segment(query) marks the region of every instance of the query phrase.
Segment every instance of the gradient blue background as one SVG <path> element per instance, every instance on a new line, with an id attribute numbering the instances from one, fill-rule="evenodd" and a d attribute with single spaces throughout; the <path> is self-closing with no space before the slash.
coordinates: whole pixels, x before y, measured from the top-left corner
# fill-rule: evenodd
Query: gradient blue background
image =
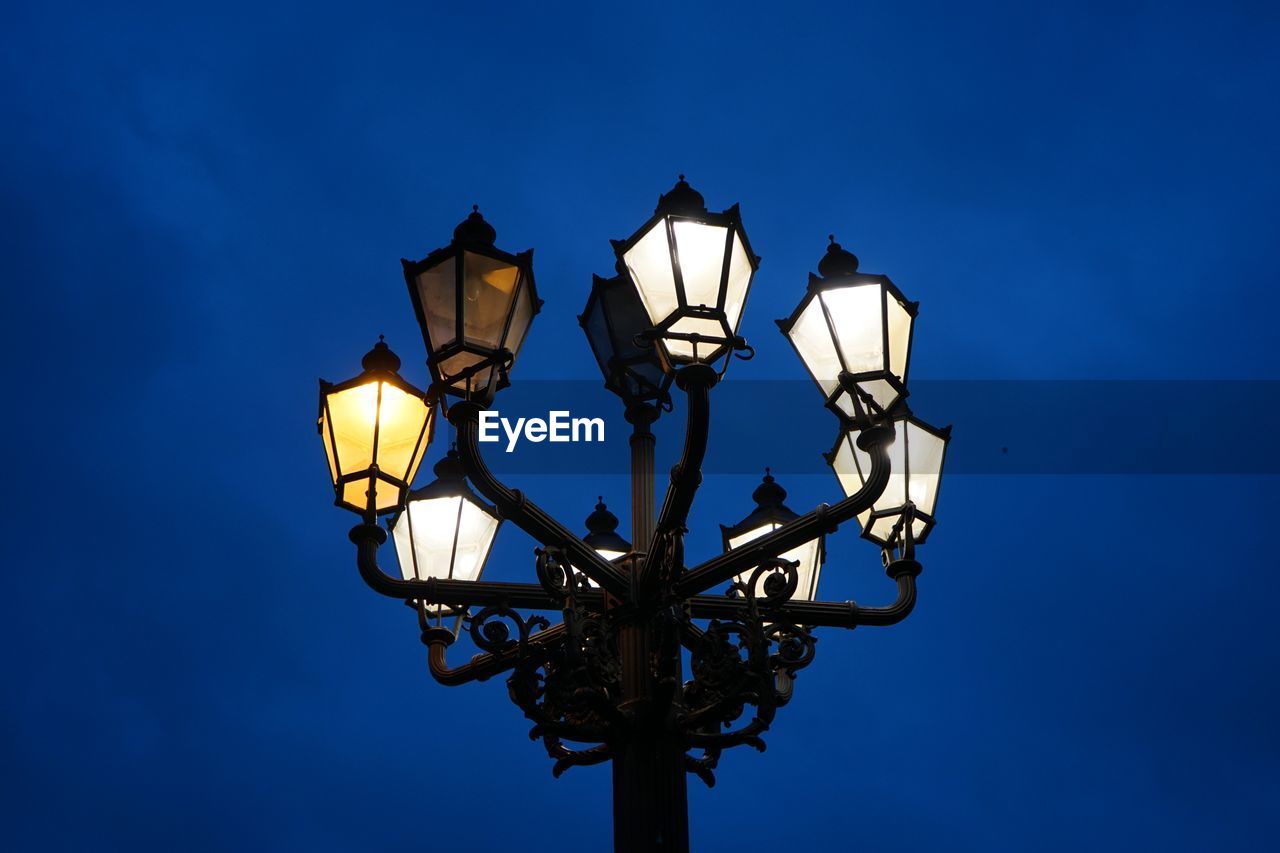
<path id="1" fill-rule="evenodd" d="M 717 208 L 739 200 L 762 265 L 742 329 L 761 355 L 731 368 L 736 379 L 800 377 L 801 366 L 771 324 L 793 307 L 830 231 L 923 304 L 912 369 L 919 379 L 1276 379 L 1279 21 L 1275 4 L 640 4 L 570 7 L 554 4 L 40 4 L 9 5 L 0 39 L 0 234 L 4 444 L 0 847 L 13 851 L 606 850 L 611 830 L 607 768 L 575 769 L 557 783 L 500 681 L 450 690 L 431 683 L 411 613 L 361 585 L 345 534 L 353 518 L 331 506 L 314 421 L 316 375 L 342 380 L 383 332 L 421 383 L 426 369 L 397 261 L 440 246 L 472 203 L 480 203 L 508 249 L 533 246 L 545 305 L 519 362 L 515 380 L 595 377 L 576 319 L 592 273 L 611 269 L 607 238 L 625 236 L 683 171 Z M 1273 849 L 1280 824 L 1274 476 L 959 476 L 947 479 L 916 614 L 899 628 L 826 634 L 762 754 L 727 754 L 716 790 L 690 782 L 695 850 L 1057 851 Z M 823 594 L 877 604 L 891 595 L 874 550 L 846 529 L 832 541 Z M 1117 445 L 1144 441 L 1144 419 L 1199 419 L 1211 444 L 1217 419 L 1250 416 L 1206 398 L 1174 411 L 1079 411 L 1079 430 L 1111 432 Z M 512 482 L 576 525 L 600 490 L 625 503 L 618 477 L 512 476 Z M 745 515 L 753 477 L 712 477 L 692 518 L 691 557 L 717 550 L 716 525 Z M 758 410 L 738 424 L 765 458 L 793 419 L 830 419 L 815 402 L 811 411 Z M 507 527 L 491 561 L 493 578 L 530 578 L 530 539 Z M 837 495 L 834 479 L 816 476 L 786 482 L 800 510 Z M 979 440 L 998 424 L 957 422 L 956 442 Z M 920 414 L 942 423 L 955 418 L 919 399 Z"/>

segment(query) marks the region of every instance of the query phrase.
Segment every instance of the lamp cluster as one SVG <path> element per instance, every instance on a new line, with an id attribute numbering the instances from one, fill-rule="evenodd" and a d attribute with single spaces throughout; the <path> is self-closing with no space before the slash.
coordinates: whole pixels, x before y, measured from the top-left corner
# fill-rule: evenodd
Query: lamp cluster
<path id="1" fill-rule="evenodd" d="M 452 242 L 419 261 L 402 260 L 410 300 L 423 335 L 433 386 L 425 394 L 399 376 L 400 361 L 381 340 L 365 358 L 361 375 L 335 386 L 322 381 L 319 423 L 338 505 L 369 517 L 387 514 L 404 579 L 479 579 L 501 521 L 499 513 L 472 493 L 455 450 L 435 467 L 436 480 L 412 492 L 409 488 L 433 434 L 435 405 L 450 396 L 487 404 L 509 381 L 509 374 L 542 301 L 535 290 L 531 249 L 514 255 L 495 248 L 496 231 L 476 209 L 455 229 Z M 702 364 L 724 374 L 731 354 L 751 351 L 737 332 L 759 259 L 750 248 L 737 205 L 715 214 L 683 177 L 660 199 L 653 215 L 629 239 L 612 241 L 617 261 L 613 278 L 595 276 L 580 322 L 610 391 L 620 396 L 630 412 L 670 409 L 670 386 L 679 368 Z M 826 457 L 847 496 L 865 487 L 873 465 L 869 452 L 858 447 L 857 436 L 871 424 L 890 424 L 897 435 L 888 485 L 874 505 L 858 515 L 864 537 L 892 553 L 908 555 L 931 531 L 949 428 L 939 430 L 916 418 L 907 406 L 907 380 L 917 303 L 908 300 L 887 276 L 859 272 L 859 259 L 832 238 L 793 315 L 777 322 L 841 424 L 836 444 Z M 758 507 L 736 525 L 722 527 L 724 548 L 731 551 L 799 517 L 783 503 L 787 492 L 768 474 L 753 495 Z M 610 562 L 626 556 L 632 546 L 616 532 L 618 521 L 601 500 L 588 520 L 584 541 Z M 822 535 L 781 555 L 799 566 L 798 600 L 815 600 L 826 546 Z M 422 605 L 425 617 L 461 616 L 461 611 Z"/>
<path id="2" fill-rule="evenodd" d="M 916 308 L 887 277 L 858 272 L 858 259 L 832 239 L 797 309 L 779 324 L 841 425 L 828 459 L 847 497 L 800 516 L 785 504 L 787 493 L 767 468 L 747 517 L 721 529 L 723 552 L 687 566 L 683 541 L 711 433 L 711 392 L 733 360 L 755 354 L 738 331 L 759 260 L 751 249 L 736 205 L 716 214 L 682 177 L 630 239 L 614 241 L 615 275 L 595 278 L 580 321 L 608 389 L 621 399 L 631 427 L 631 542 L 601 496 L 579 536 L 492 474 L 480 453 L 485 410 L 506 385 L 541 302 L 535 289 L 531 250 L 513 255 L 495 247 L 496 231 L 474 208 L 446 245 L 418 261 L 403 261 L 405 283 L 424 339 L 432 384 L 424 393 L 399 376 L 400 362 L 381 339 L 365 358 L 361 374 L 337 386 L 321 381 L 318 420 L 337 504 L 362 516 L 350 534 L 361 576 L 372 589 L 416 608 L 432 677 L 450 686 L 509 672 L 508 691 L 560 772 L 572 766 L 613 762 L 615 850 L 688 852 L 686 773 L 712 784 L 722 750 L 743 745 L 758 749 L 778 710 L 791 700 L 796 674 L 814 660 L 817 628 L 895 625 L 913 610 L 921 565 L 913 556 L 934 525 L 936 500 L 949 433 L 919 421 L 905 403 Z M 828 534 L 855 518 L 880 551 L 898 598 L 885 608 L 817 600 Z M 481 580 L 498 528 L 508 520 L 538 541 L 533 584 Z M 652 422 L 672 408 L 672 387 L 683 393 L 687 421 L 682 451 L 658 510 Z M 456 442 L 436 465 L 431 483 L 411 488 L 434 432 L 437 407 L 456 430 Z M 453 668 L 445 654 L 464 629 L 480 654 Z M 377 551 L 389 538 L 395 543 L 400 578 L 380 569 Z"/>
<path id="3" fill-rule="evenodd" d="M 871 456 L 856 445 L 859 432 L 875 422 L 893 425 L 897 440 L 890 452 L 893 466 L 889 484 L 875 505 L 859 515 L 864 537 L 885 549 L 910 557 L 915 544 L 923 543 L 933 525 L 938 488 L 951 427 L 936 429 L 913 415 L 906 402 L 913 331 L 919 303 L 908 301 L 887 276 L 859 273 L 859 259 L 830 237 L 826 253 L 818 265 L 819 275 L 810 274 L 807 294 L 789 318 L 777 321 L 825 398 L 827 407 L 840 418 L 841 428 L 834 448 L 825 456 L 848 496 L 865 486 L 871 471 Z"/>

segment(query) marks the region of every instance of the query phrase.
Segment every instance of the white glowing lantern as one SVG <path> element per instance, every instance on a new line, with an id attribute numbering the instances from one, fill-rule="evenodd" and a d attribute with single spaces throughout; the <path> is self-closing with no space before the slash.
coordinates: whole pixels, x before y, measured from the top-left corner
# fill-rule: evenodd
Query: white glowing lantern
<path id="1" fill-rule="evenodd" d="M 896 434 L 895 441 L 888 449 L 891 472 L 885 491 L 871 508 L 858 516 L 865 537 L 885 548 L 902 543 L 902 517 L 910 505 L 913 519 L 911 533 L 915 544 L 923 543 L 935 524 L 935 511 L 944 461 L 952 427 L 937 429 L 914 417 L 901 405 L 891 421 Z M 835 472 L 845 493 L 851 495 L 858 491 L 870 476 L 871 456 L 856 445 L 857 431 L 843 431 L 827 460 Z"/>
<path id="2" fill-rule="evenodd" d="M 735 526 L 721 526 L 723 547 L 728 551 L 746 544 L 783 526 L 799 516 L 784 505 L 786 492 L 768 472 L 752 496 L 758 507 Z M 825 558 L 825 536 L 820 536 L 779 555 L 780 559 L 797 563 L 798 586 L 791 599 L 795 601 L 815 601 L 821 568 Z M 771 573 L 763 572 L 758 579 L 755 594 L 759 599 L 764 596 L 763 585 Z M 754 569 L 735 578 L 742 584 L 749 583 Z"/>
<path id="3" fill-rule="evenodd" d="M 410 493 L 404 510 L 393 518 L 390 526 L 402 575 L 406 580 L 424 580 L 432 578 L 472 581 L 480 579 L 500 522 L 496 510 L 482 502 L 467 486 L 461 464 L 456 452 L 451 450 L 434 468 L 437 480 Z M 423 613 L 440 624 L 447 617 L 461 616 L 464 611 L 459 608 L 423 604 Z"/>
<path id="4" fill-rule="evenodd" d="M 673 189 L 661 197 L 654 215 L 627 241 L 615 241 L 614 247 L 635 285 L 651 324 L 664 367 L 669 371 L 682 364 L 711 364 L 727 356 L 735 346 L 737 331 L 758 260 L 750 248 L 736 205 L 720 213 L 708 213 L 701 195 L 681 178 Z"/>
<path id="5" fill-rule="evenodd" d="M 853 425 L 863 425 L 891 410 L 905 395 L 913 326 L 918 304 L 907 300 L 887 276 L 857 273 L 858 259 L 833 240 L 819 266 L 820 276 L 810 275 L 807 295 L 788 319 L 777 321 L 826 398 L 828 406 Z"/>

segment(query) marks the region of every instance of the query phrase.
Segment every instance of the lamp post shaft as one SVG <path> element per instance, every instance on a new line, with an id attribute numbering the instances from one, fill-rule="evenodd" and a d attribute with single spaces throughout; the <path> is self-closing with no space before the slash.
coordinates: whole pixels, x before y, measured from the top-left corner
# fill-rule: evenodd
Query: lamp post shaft
<path id="1" fill-rule="evenodd" d="M 682 680 L 680 648 L 675 625 L 654 614 L 650 607 L 633 608 L 625 614 L 617 636 L 622 675 L 623 705 L 635 711 L 636 726 L 627 742 L 617 745 L 613 760 L 614 844 L 616 853 L 684 853 L 689 851 L 685 748 L 666 716 L 671 713 L 670 692 L 679 691 Z M 646 407 L 627 412 L 634 429 L 631 437 L 632 485 L 632 537 L 637 550 L 648 550 L 655 523 L 654 437 L 650 428 L 658 410 Z M 633 573 L 641 563 L 641 558 L 634 558 L 631 567 Z"/>
<path id="2" fill-rule="evenodd" d="M 631 536 L 636 550 L 647 551 L 653 532 L 655 520 L 655 468 L 654 457 L 655 439 L 651 427 L 659 412 L 653 405 L 637 405 L 628 410 L 627 417 L 633 428 L 630 440 L 631 456 L 631 501 L 632 525 Z"/>
<path id="3" fill-rule="evenodd" d="M 659 693 L 679 688 L 681 678 L 678 645 L 672 654 L 651 621 L 642 619 L 619 630 L 618 640 L 622 669 L 624 706 L 634 709 L 637 723 L 628 740 L 617 747 L 613 759 L 614 853 L 686 853 L 689 849 L 685 750 L 679 735 L 667 723 L 670 706 Z"/>

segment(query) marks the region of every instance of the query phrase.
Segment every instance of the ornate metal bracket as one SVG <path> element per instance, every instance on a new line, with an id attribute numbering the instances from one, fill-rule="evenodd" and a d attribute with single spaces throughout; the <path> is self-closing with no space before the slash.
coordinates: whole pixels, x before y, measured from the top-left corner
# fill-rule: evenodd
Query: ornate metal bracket
<path id="1" fill-rule="evenodd" d="M 422 625 L 431 675 L 445 685 L 461 684 L 508 672 L 508 695 L 531 723 L 530 737 L 543 743 L 558 776 L 570 767 L 609 761 L 630 739 L 659 731 L 683 744 L 685 769 L 711 786 L 722 751 L 744 745 L 760 750 L 778 709 L 791 701 L 797 674 L 814 660 L 817 626 L 893 625 L 912 611 L 920 565 L 914 559 L 908 519 L 887 560 L 886 572 L 898 584 L 898 599 L 886 608 L 865 608 L 854 603 L 794 601 L 799 579 L 796 565 L 778 555 L 851 519 L 874 503 L 888 483 L 890 428 L 870 426 L 858 440 L 873 462 L 866 484 L 856 495 L 820 508 L 748 544 L 689 569 L 684 566 L 683 540 L 688 513 L 699 484 L 709 429 L 709 391 L 716 373 L 684 370 L 679 384 L 689 396 L 689 420 L 684 447 L 646 553 L 633 559 L 634 575 L 607 561 L 524 496 L 495 479 L 481 459 L 477 442 L 478 405 L 462 401 L 450 407 L 449 416 L 458 429 L 458 449 L 472 482 L 499 510 L 543 544 L 536 552 L 536 584 L 397 579 L 380 570 L 376 557 L 386 531 L 367 522 L 351 530 L 361 576 L 379 593 L 412 602 L 480 610 L 463 618 L 467 635 L 479 651 L 467 664 L 451 669 L 445 655 L 456 639 L 452 631 Z M 654 686 L 640 701 L 624 698 L 625 661 L 618 642 L 624 626 L 643 625 L 651 662 L 644 677 Z M 559 611 L 563 621 L 553 626 L 544 615 L 522 615 L 518 610 Z M 706 595 L 703 591 L 737 577 L 725 595 Z M 687 650 L 688 680 L 681 677 L 681 644 Z"/>

